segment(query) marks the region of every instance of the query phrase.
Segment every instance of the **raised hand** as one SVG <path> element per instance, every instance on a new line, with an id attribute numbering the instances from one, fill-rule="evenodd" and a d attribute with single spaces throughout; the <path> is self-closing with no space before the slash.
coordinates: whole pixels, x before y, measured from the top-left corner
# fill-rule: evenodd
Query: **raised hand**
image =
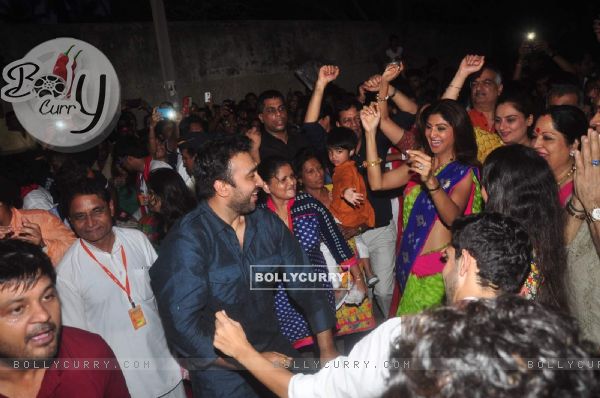
<path id="1" fill-rule="evenodd" d="M 350 204 L 355 207 L 360 205 L 364 200 L 364 195 L 360 193 L 356 192 L 356 188 L 348 188 L 343 191 L 343 199 L 347 201 Z"/>
<path id="2" fill-rule="evenodd" d="M 465 77 L 465 78 L 470 75 L 479 71 L 483 67 L 485 60 L 485 56 L 475 55 L 466 55 L 460 63 L 458 73 Z"/>
<path id="3" fill-rule="evenodd" d="M 433 158 L 429 156 L 423 152 L 418 150 L 407 150 L 409 157 L 408 164 L 411 171 L 420 175 L 421 181 L 425 182 L 431 178 L 433 174 Z"/>
<path id="4" fill-rule="evenodd" d="M 18 235 L 14 235 L 13 238 L 30 243 L 35 244 L 33 245 L 40 246 L 43 242 L 42 235 L 40 227 L 38 224 L 26 221 L 22 221 L 22 227 Z"/>
<path id="5" fill-rule="evenodd" d="M 600 141 L 599 133 L 590 128 L 587 135 L 581 138 L 581 149 L 575 151 L 576 170 L 574 176 L 574 183 L 575 195 L 587 211 L 600 205 Z"/>
<path id="6" fill-rule="evenodd" d="M 366 90 L 372 92 L 378 92 L 380 88 L 382 77 L 381 75 L 373 75 L 363 83 L 362 87 Z"/>
<path id="7" fill-rule="evenodd" d="M 376 103 L 372 103 L 372 104 L 368 106 L 364 106 L 360 113 L 360 118 L 366 133 L 373 133 L 375 132 L 380 121 L 381 115 Z"/>
<path id="8" fill-rule="evenodd" d="M 403 64 L 401 63 L 391 63 L 386 66 L 384 73 L 382 75 L 382 80 L 388 82 L 390 82 L 397 78 L 402 71 L 403 69 Z"/>
<path id="9" fill-rule="evenodd" d="M 334 80 L 339 76 L 340 70 L 338 66 L 332 65 L 324 65 L 319 69 L 319 73 L 317 81 L 318 83 L 327 84 Z"/>

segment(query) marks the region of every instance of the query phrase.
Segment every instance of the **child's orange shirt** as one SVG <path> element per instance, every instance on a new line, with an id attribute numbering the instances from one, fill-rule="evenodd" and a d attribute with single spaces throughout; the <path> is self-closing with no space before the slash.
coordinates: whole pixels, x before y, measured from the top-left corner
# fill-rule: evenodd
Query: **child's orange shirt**
<path id="1" fill-rule="evenodd" d="M 375 226 L 375 212 L 367 198 L 367 193 L 365 183 L 363 177 L 359 174 L 354 161 L 347 161 L 334 168 L 333 180 L 332 201 L 330 207 L 331 212 L 341 223 L 344 227 L 357 227 L 360 225 L 365 224 L 370 227 Z M 364 200 L 359 206 L 353 207 L 345 201 L 342 195 L 344 190 L 348 188 L 355 188 L 356 192 L 363 194 Z"/>

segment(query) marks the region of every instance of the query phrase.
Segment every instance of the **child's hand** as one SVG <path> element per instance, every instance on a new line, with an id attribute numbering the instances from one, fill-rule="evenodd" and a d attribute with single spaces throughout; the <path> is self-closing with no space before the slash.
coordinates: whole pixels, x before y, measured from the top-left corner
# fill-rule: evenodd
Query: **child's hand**
<path id="1" fill-rule="evenodd" d="M 356 192 L 356 188 L 348 188 L 343 191 L 343 193 L 342 197 L 350 204 L 355 207 L 360 205 L 364 200 L 364 195 L 360 193 Z"/>

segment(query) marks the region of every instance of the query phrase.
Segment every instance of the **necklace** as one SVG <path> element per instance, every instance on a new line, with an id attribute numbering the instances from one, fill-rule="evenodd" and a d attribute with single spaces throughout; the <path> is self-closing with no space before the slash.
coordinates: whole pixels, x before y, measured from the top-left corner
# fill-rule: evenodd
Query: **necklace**
<path id="1" fill-rule="evenodd" d="M 454 158 L 452 157 L 451 156 L 450 160 L 442 164 L 437 168 L 433 174 L 436 175 L 446 166 L 450 163 L 454 161 Z"/>
<path id="2" fill-rule="evenodd" d="M 576 167 L 574 163 L 573 164 L 571 168 L 567 173 L 564 178 L 560 179 L 557 183 L 557 184 L 559 187 L 563 185 L 566 181 L 568 181 L 571 176 L 572 176 L 576 169 Z"/>

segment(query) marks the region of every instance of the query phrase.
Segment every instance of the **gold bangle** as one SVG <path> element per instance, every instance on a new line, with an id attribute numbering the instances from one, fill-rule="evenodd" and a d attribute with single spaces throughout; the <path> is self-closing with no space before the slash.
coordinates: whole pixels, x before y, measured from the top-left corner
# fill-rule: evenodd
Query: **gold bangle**
<path id="1" fill-rule="evenodd" d="M 371 161 L 366 161 L 368 160 L 363 161 L 363 167 L 371 167 L 376 166 L 382 163 L 382 159 L 381 158 L 377 158 L 377 160 Z"/>

